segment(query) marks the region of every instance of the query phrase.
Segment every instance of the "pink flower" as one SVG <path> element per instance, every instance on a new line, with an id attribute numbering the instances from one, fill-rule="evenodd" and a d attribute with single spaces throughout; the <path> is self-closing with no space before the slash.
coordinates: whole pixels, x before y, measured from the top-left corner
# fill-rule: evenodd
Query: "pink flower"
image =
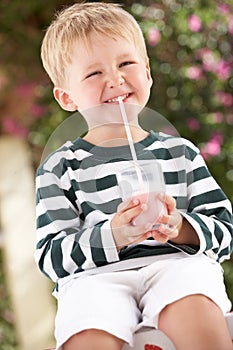
<path id="1" fill-rule="evenodd" d="M 219 103 L 220 102 L 223 106 L 228 107 L 229 107 L 233 105 L 233 95 L 229 93 L 226 93 L 222 91 L 216 93 L 216 97 Z"/>
<path id="2" fill-rule="evenodd" d="M 214 72 L 216 71 L 216 65 L 218 61 L 216 56 L 215 55 L 211 50 L 207 48 L 203 48 L 198 51 L 196 55 L 197 58 L 202 60 L 203 63 L 202 66 L 205 71 L 209 71 Z"/>
<path id="3" fill-rule="evenodd" d="M 43 117 L 47 111 L 47 108 L 44 106 L 37 104 L 33 104 L 30 109 L 31 114 L 35 117 L 38 118 Z"/>
<path id="4" fill-rule="evenodd" d="M 200 17 L 196 15 L 193 14 L 189 16 L 188 21 L 189 29 L 194 32 L 199 32 L 201 30 L 202 24 Z"/>
<path id="5" fill-rule="evenodd" d="M 203 47 L 205 48 L 202 48 L 198 50 L 197 51 L 195 54 L 197 59 L 201 59 L 202 60 L 204 59 L 206 55 L 208 55 L 212 54 L 212 51 L 207 47 Z"/>
<path id="6" fill-rule="evenodd" d="M 187 68 L 186 72 L 186 76 L 191 79 L 196 80 L 200 79 L 202 75 L 202 71 L 200 67 L 196 66 L 192 66 L 188 68 Z"/>
<path id="7" fill-rule="evenodd" d="M 28 134 L 28 130 L 24 127 L 18 124 L 17 123 L 13 118 L 9 117 L 5 117 L 2 122 L 2 128 L 3 132 L 14 135 L 19 137 L 26 138 Z"/>
<path id="8" fill-rule="evenodd" d="M 199 50 L 198 50 L 196 54 L 196 58 L 202 61 L 202 66 L 205 71 L 209 71 L 215 73 L 219 79 L 224 80 L 228 79 L 230 76 L 231 72 L 231 68 L 230 63 L 222 59 L 219 59 L 215 53 L 209 49 L 208 48 L 204 48 Z"/>
<path id="9" fill-rule="evenodd" d="M 219 155 L 221 151 L 221 146 L 223 141 L 223 137 L 221 133 L 217 132 L 215 133 L 214 133 L 209 141 L 208 141 L 204 147 L 201 152 L 204 158 L 207 159 L 211 157 Z"/>
<path id="10" fill-rule="evenodd" d="M 157 45 L 159 42 L 161 38 L 161 36 L 160 31 L 156 28 L 155 27 L 151 28 L 148 32 L 147 36 L 147 40 L 148 44 L 152 47 Z"/>
<path id="11" fill-rule="evenodd" d="M 24 83 L 26 84 L 22 84 L 16 87 L 18 88 L 16 90 L 19 96 L 23 98 L 28 98 L 26 97 L 32 96 L 30 95 L 34 92 L 35 86 L 35 84 L 33 83 Z"/>
<path id="12" fill-rule="evenodd" d="M 218 11 L 224 14 L 226 14 L 230 13 L 230 7 L 229 5 L 225 3 L 220 3 L 222 4 L 218 4 L 217 9 Z"/>
<path id="13" fill-rule="evenodd" d="M 212 118 L 214 123 L 219 123 L 223 122 L 224 118 L 223 114 L 220 112 L 216 112 L 212 114 Z"/>
<path id="14" fill-rule="evenodd" d="M 189 118 L 187 121 L 188 128 L 192 130 L 192 131 L 196 131 L 200 129 L 200 125 L 199 121 L 195 118 L 191 117 L 193 118 Z"/>
<path id="15" fill-rule="evenodd" d="M 205 152 L 208 154 L 212 156 L 216 156 L 220 153 L 221 149 L 221 146 L 218 141 L 214 140 L 209 141 L 206 145 L 205 150 Z"/>
<path id="16" fill-rule="evenodd" d="M 222 59 L 220 60 L 219 60 L 216 66 L 216 75 L 217 75 L 219 79 L 223 80 L 227 80 L 230 76 L 231 72 L 231 69 L 229 63 Z"/>
<path id="17" fill-rule="evenodd" d="M 233 35 L 233 16 L 231 15 L 229 20 L 228 29 L 229 33 Z"/>

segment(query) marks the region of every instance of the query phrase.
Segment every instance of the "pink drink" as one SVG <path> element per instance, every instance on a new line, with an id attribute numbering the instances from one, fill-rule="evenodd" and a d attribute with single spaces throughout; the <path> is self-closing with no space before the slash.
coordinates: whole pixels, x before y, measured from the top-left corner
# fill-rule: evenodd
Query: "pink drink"
<path id="1" fill-rule="evenodd" d="M 145 203 L 147 207 L 142 213 L 135 217 L 132 223 L 138 226 L 144 225 L 148 223 L 157 224 L 163 215 L 167 213 L 166 206 L 161 198 L 165 194 L 166 190 L 161 166 L 158 161 L 153 159 L 151 160 L 140 160 L 136 163 L 132 163 L 126 162 L 122 168 L 117 174 L 117 179 L 120 191 L 120 195 L 123 201 L 131 199 L 139 199 L 141 203 Z"/>
<path id="2" fill-rule="evenodd" d="M 134 199 L 139 199 L 141 203 L 145 203 L 148 207 L 132 221 L 133 225 L 137 226 L 141 226 L 146 224 L 147 223 L 157 224 L 163 215 L 167 214 L 167 211 L 166 206 L 158 197 L 158 193 L 155 192 L 140 194 L 133 196 Z"/>

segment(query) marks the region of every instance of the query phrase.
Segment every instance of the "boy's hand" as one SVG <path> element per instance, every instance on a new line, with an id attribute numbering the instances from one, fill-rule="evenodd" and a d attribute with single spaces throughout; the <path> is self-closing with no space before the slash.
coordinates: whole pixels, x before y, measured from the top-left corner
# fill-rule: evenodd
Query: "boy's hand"
<path id="1" fill-rule="evenodd" d="M 151 236 L 151 230 L 153 225 L 150 222 L 145 225 L 141 226 L 136 226 L 132 225 L 132 220 L 137 216 L 144 210 L 146 209 L 146 204 L 140 203 L 139 199 L 136 199 L 121 203 L 118 207 L 117 212 L 114 216 L 111 221 L 111 227 L 116 246 L 119 251 L 123 247 L 133 243 L 137 243 L 141 242 Z"/>
<path id="2" fill-rule="evenodd" d="M 176 202 L 174 198 L 166 194 L 164 198 L 161 198 L 162 202 L 163 201 L 167 208 L 167 214 L 162 217 L 158 223 L 159 225 L 157 229 L 151 231 L 151 236 L 156 240 L 162 243 L 164 243 L 170 240 L 176 239 L 179 235 L 182 224 L 183 219 L 182 217 L 176 208 Z"/>

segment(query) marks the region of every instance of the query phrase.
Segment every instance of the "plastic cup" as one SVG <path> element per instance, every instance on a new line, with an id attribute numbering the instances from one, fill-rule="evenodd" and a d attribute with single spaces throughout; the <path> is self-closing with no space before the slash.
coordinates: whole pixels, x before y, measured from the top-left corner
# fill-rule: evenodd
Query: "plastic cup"
<path id="1" fill-rule="evenodd" d="M 130 199 L 139 199 L 141 203 L 146 203 L 146 209 L 131 222 L 135 225 L 145 225 L 146 223 L 150 223 L 156 226 L 158 223 L 161 217 L 167 213 L 166 207 L 163 201 L 163 197 L 165 194 L 165 184 L 162 170 L 160 164 L 155 160 L 148 160 L 146 161 L 138 160 L 137 163 L 133 162 L 127 162 L 117 174 L 117 179 L 120 191 L 120 195 L 123 201 L 126 201 Z"/>

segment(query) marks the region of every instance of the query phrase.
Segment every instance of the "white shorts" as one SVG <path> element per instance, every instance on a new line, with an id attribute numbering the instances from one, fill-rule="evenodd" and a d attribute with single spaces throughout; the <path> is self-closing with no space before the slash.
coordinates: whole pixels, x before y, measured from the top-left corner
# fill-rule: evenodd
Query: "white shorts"
<path id="1" fill-rule="evenodd" d="M 64 343 L 74 334 L 87 329 L 100 329 L 112 334 L 133 346 L 133 336 L 134 332 L 144 326 L 157 327 L 159 312 L 167 305 L 189 295 L 202 294 L 213 300 L 222 310 L 224 314 L 231 310 L 231 304 L 227 296 L 223 279 L 223 269 L 218 263 L 204 255 L 194 256 L 188 256 L 182 253 L 177 253 L 168 255 L 157 256 L 152 264 L 141 268 L 124 271 L 110 272 L 92 275 L 85 275 L 70 279 L 58 291 L 58 309 L 55 322 L 55 336 L 57 343 L 57 349 L 61 350 Z"/>

